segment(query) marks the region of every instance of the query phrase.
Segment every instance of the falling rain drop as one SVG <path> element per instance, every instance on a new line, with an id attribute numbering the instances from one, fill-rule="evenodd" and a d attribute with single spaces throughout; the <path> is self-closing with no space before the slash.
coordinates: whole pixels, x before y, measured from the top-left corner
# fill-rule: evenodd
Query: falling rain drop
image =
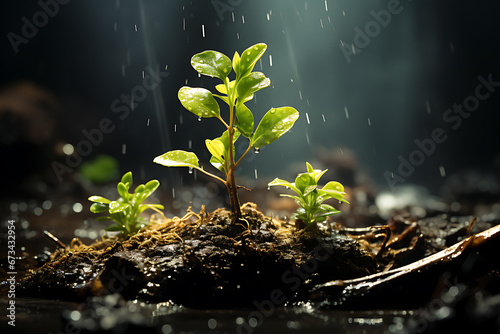
<path id="1" fill-rule="evenodd" d="M 178 131 L 177 130 L 177 124 L 174 124 L 174 132 Z"/>
<path id="2" fill-rule="evenodd" d="M 269 55 L 269 60 L 271 68 L 272 66 L 272 55 Z"/>
<path id="3" fill-rule="evenodd" d="M 183 19 L 183 30 L 185 31 L 186 30 L 185 19 L 184 17 Z"/>
<path id="4" fill-rule="evenodd" d="M 268 185 L 267 188 L 268 191 L 272 188 Z"/>
<path id="5" fill-rule="evenodd" d="M 431 110 L 430 105 L 428 100 L 426 100 L 426 105 L 427 113 L 430 114 L 431 112 Z"/>
<path id="6" fill-rule="evenodd" d="M 202 33 L 202 37 L 205 38 L 205 26 L 203 25 L 201 25 Z"/>
<path id="7" fill-rule="evenodd" d="M 302 99 L 302 94 L 300 89 L 299 91 L 299 97 L 301 101 Z"/>
<path id="8" fill-rule="evenodd" d="M 137 33 L 138 29 L 137 31 L 137 25 L 135 23 L 134 28 Z"/>
<path id="9" fill-rule="evenodd" d="M 323 122 L 326 122 L 325 116 L 323 113 L 322 116 Z"/>
<path id="10" fill-rule="evenodd" d="M 446 172 L 444 166 L 440 166 L 439 168 L 441 177 L 445 177 L 446 176 Z"/>
<path id="11" fill-rule="evenodd" d="M 122 154 L 125 155 L 126 153 L 126 144 L 122 144 Z"/>
<path id="12" fill-rule="evenodd" d="M 306 114 L 306 120 L 308 125 L 310 125 L 310 121 L 308 113 L 306 111 L 305 116 Z"/>
<path id="13" fill-rule="evenodd" d="M 260 153 L 260 148 L 254 148 L 254 153 L 256 154 Z"/>
<path id="14" fill-rule="evenodd" d="M 242 16 L 242 23 L 245 24 L 245 19 L 243 15 Z"/>
<path id="15" fill-rule="evenodd" d="M 188 144 L 188 148 L 191 149 L 192 149 L 192 141 L 193 140 L 189 139 Z"/>
<path id="16" fill-rule="evenodd" d="M 147 127 L 149 127 L 150 123 L 150 119 L 148 117 L 147 123 Z"/>
<path id="17" fill-rule="evenodd" d="M 372 119 L 368 118 L 368 125 L 371 126 L 371 120 Z"/>
<path id="18" fill-rule="evenodd" d="M 188 172 L 190 173 L 188 174 L 193 174 L 193 167 L 189 167 Z"/>
<path id="19" fill-rule="evenodd" d="M 175 198 L 175 190 L 176 189 L 172 188 L 172 198 Z"/>
<path id="20" fill-rule="evenodd" d="M 310 141 L 308 133 L 306 131 L 306 140 L 308 144 L 309 145 L 310 145 Z"/>
<path id="21" fill-rule="evenodd" d="M 200 117 L 198 117 L 198 121 L 201 122 L 202 118 Z"/>
<path id="22" fill-rule="evenodd" d="M 257 169 L 254 170 L 255 178 L 256 179 L 258 179 L 258 176 Z"/>
<path id="23" fill-rule="evenodd" d="M 347 119 L 349 119 L 349 115 L 346 105 L 344 109 L 345 109 L 346 120 Z"/>
<path id="24" fill-rule="evenodd" d="M 320 22 L 321 28 L 324 28 L 322 19 L 320 19 Z"/>

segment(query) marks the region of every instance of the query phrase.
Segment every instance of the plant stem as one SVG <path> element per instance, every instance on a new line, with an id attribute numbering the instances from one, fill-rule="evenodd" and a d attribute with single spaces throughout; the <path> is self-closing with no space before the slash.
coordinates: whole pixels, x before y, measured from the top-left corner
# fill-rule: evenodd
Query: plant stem
<path id="1" fill-rule="evenodd" d="M 196 169 L 207 175 L 212 177 L 220 181 L 225 184 L 226 184 L 226 181 L 225 181 L 221 178 L 204 170 L 204 169 L 197 167 L 193 167 Z"/>
<path id="2" fill-rule="evenodd" d="M 235 166 L 238 166 L 241 161 L 243 158 L 248 152 L 252 146 L 249 142 L 249 145 L 245 152 L 242 155 L 236 163 Z"/>
<path id="3" fill-rule="evenodd" d="M 225 83 L 227 92 L 231 92 L 229 97 L 228 95 L 230 114 L 230 119 L 228 131 L 229 135 L 229 151 L 230 161 L 229 170 L 227 176 L 226 186 L 229 194 L 232 212 L 235 215 L 234 220 L 241 218 L 241 210 L 237 190 L 234 173 L 236 166 L 234 162 L 234 154 L 233 149 L 234 145 L 233 141 L 234 131 L 234 103 L 235 101 L 233 93 L 229 90 L 229 81 L 226 77 Z"/>

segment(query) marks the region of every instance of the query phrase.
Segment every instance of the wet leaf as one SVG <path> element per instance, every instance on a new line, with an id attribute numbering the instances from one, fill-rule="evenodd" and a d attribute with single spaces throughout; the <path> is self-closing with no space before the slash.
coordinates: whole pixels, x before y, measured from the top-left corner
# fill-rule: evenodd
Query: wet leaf
<path id="1" fill-rule="evenodd" d="M 90 201 L 98 203 L 102 203 L 109 204 L 111 201 L 109 199 L 99 196 L 91 196 L 87 199 Z"/>
<path id="2" fill-rule="evenodd" d="M 109 213 L 112 214 L 123 212 L 124 214 L 128 214 L 127 210 L 128 211 L 129 211 L 131 206 L 129 203 L 125 203 L 116 201 L 114 201 L 109 204 Z"/>
<path id="3" fill-rule="evenodd" d="M 238 78 L 242 78 L 249 74 L 253 69 L 256 63 L 266 51 L 267 47 L 266 43 L 260 43 L 252 46 L 248 48 L 241 54 L 239 63 L 238 72 L 234 71 L 237 73 Z"/>
<path id="4" fill-rule="evenodd" d="M 181 150 L 173 150 L 175 151 L 170 151 L 156 157 L 153 162 L 169 167 L 199 167 L 199 162 L 198 158 L 195 153 L 185 151 Z"/>
<path id="5" fill-rule="evenodd" d="M 249 138 L 252 136 L 254 128 L 254 118 L 252 113 L 243 103 L 236 106 L 236 112 L 237 121 L 236 126 L 238 130 L 239 130 L 244 137 Z"/>
<path id="6" fill-rule="evenodd" d="M 214 157 L 221 161 L 225 160 L 224 159 L 224 155 L 225 147 L 221 140 L 217 139 L 211 140 L 208 139 L 205 141 L 207 148 L 212 155 Z"/>
<path id="7" fill-rule="evenodd" d="M 295 180 L 295 185 L 298 190 L 305 196 L 305 192 L 306 188 L 312 186 L 314 190 L 316 183 L 313 177 L 312 177 L 307 173 L 302 173 L 297 176 Z"/>
<path id="8" fill-rule="evenodd" d="M 202 88 L 193 88 L 185 86 L 180 89 L 178 93 L 178 97 L 181 103 L 187 110 L 200 117 L 206 118 L 213 117 L 219 117 L 220 113 L 220 109 L 219 105 L 209 90 Z"/>
<path id="9" fill-rule="evenodd" d="M 282 179 L 276 178 L 267 185 L 269 186 L 283 186 L 288 187 L 295 191 L 298 195 L 301 195 L 301 193 L 294 184 Z"/>
<path id="10" fill-rule="evenodd" d="M 163 210 L 164 209 L 163 205 L 157 204 L 141 204 L 138 209 L 139 213 L 141 213 L 147 209 L 149 209 L 153 207 L 159 209 Z"/>
<path id="11" fill-rule="evenodd" d="M 270 79 L 266 77 L 262 72 L 253 72 L 248 75 L 240 80 L 237 86 L 238 100 L 243 101 L 253 94 L 253 93 L 270 85 Z"/>
<path id="12" fill-rule="evenodd" d="M 298 118 L 300 113 L 291 107 L 281 107 L 279 108 L 273 108 L 266 113 L 260 122 L 252 139 L 252 146 L 255 148 L 259 148 L 268 144 L 274 141 L 280 137 L 290 129 Z"/>
<path id="13" fill-rule="evenodd" d="M 231 60 L 225 55 L 216 51 L 208 50 L 203 52 L 196 54 L 192 57 L 191 62 L 192 67 L 199 73 L 207 76 L 221 78 L 219 79 L 223 80 L 228 76 L 231 71 Z"/>
<path id="14" fill-rule="evenodd" d="M 159 187 L 160 183 L 158 180 L 151 180 L 145 184 L 145 188 L 149 193 L 150 194 L 152 193 Z"/>
<path id="15" fill-rule="evenodd" d="M 233 56 L 232 64 L 233 70 L 236 72 L 234 73 L 239 73 L 240 71 L 239 66 L 240 68 L 240 58 L 241 60 L 239 53 L 236 51 Z"/>
<path id="16" fill-rule="evenodd" d="M 126 186 L 127 190 L 127 192 L 132 183 L 133 178 L 132 176 L 132 172 L 130 171 L 126 173 L 122 176 L 121 182 Z"/>
<path id="17" fill-rule="evenodd" d="M 100 203 L 93 203 L 90 208 L 90 211 L 93 213 L 99 213 L 105 211 L 107 211 L 109 207 L 108 205 Z"/>
<path id="18" fill-rule="evenodd" d="M 130 200 L 129 199 L 128 187 L 123 183 L 121 182 L 120 181 L 117 185 L 117 190 L 120 196 L 126 201 Z"/>
<path id="19" fill-rule="evenodd" d="M 124 231 L 124 228 L 121 226 L 117 224 L 114 224 L 109 226 L 104 230 L 109 231 L 115 231 L 113 232 L 120 231 Z"/>

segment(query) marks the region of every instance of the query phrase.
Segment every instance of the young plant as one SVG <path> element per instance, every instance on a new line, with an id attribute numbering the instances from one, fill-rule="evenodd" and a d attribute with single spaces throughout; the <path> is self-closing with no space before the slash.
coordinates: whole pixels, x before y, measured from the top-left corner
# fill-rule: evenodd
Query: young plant
<path id="1" fill-rule="evenodd" d="M 224 183 L 228 191 L 232 210 L 236 220 L 241 216 L 240 206 L 235 179 L 235 169 L 252 147 L 257 150 L 279 138 L 291 128 L 300 114 L 292 107 L 271 108 L 263 117 L 254 132 L 254 115 L 245 104 L 253 98 L 255 92 L 270 85 L 270 80 L 261 72 L 252 72 L 255 65 L 267 49 L 267 44 L 261 43 L 250 47 L 243 52 L 241 56 L 235 51 L 232 61 L 225 55 L 216 51 L 205 51 L 194 55 L 191 60 L 192 67 L 200 74 L 218 78 L 224 82 L 214 87 L 221 94 L 214 94 L 205 88 L 193 88 L 185 86 L 179 90 L 178 97 L 182 105 L 188 110 L 200 118 L 208 118 L 215 117 L 223 124 L 225 131 L 218 137 L 211 140 L 206 138 L 206 146 L 211 155 L 210 163 L 225 175 L 225 180 L 204 170 L 199 164 L 199 160 L 195 153 L 178 150 L 170 151 L 155 158 L 153 162 L 169 167 L 188 167 L 196 169 Z M 241 136 L 248 139 L 248 146 L 245 152 L 236 158 L 235 143 Z M 214 96 L 228 105 L 229 112 L 222 118 L 219 104 Z M 229 80 L 229 75 L 233 69 L 236 75 L 234 80 Z"/>
<path id="2" fill-rule="evenodd" d="M 128 193 L 132 183 L 132 172 L 126 172 L 117 186 L 117 188 L 120 198 L 114 201 L 108 199 L 100 196 L 92 196 L 87 199 L 93 202 L 90 208 L 90 212 L 97 213 L 107 211 L 109 214 L 97 218 L 98 221 L 103 221 L 110 220 L 116 223 L 106 228 L 106 231 L 122 231 L 125 237 L 134 234 L 149 223 L 141 219 L 138 215 L 147 209 L 151 209 L 155 210 L 165 208 L 161 205 L 157 204 L 140 204 L 157 189 L 160 183 L 156 180 L 152 180 L 136 187 L 133 193 Z"/>
<path id="3" fill-rule="evenodd" d="M 326 204 L 322 204 L 326 199 L 334 198 L 342 202 L 350 203 L 344 198 L 345 194 L 343 185 L 335 181 L 330 181 L 321 189 L 318 188 L 318 182 L 321 177 L 327 170 L 316 170 L 306 161 L 307 173 L 300 173 L 296 178 L 294 183 L 277 178 L 268 184 L 268 186 L 284 186 L 293 190 L 297 195 L 280 194 L 281 196 L 293 198 L 299 206 L 296 213 L 292 214 L 292 218 L 302 221 L 306 227 L 313 226 L 315 223 L 325 221 L 327 217 L 341 212 L 330 205 Z"/>

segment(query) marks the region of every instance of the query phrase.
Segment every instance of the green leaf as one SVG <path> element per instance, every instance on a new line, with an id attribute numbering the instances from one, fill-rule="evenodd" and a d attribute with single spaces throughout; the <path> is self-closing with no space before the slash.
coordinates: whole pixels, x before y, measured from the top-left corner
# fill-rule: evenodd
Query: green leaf
<path id="1" fill-rule="evenodd" d="M 308 174 L 309 173 L 313 172 L 314 170 L 310 163 L 306 161 L 306 166 Z"/>
<path id="2" fill-rule="evenodd" d="M 330 190 L 345 194 L 343 185 L 341 183 L 334 181 L 330 181 L 321 189 L 324 190 Z"/>
<path id="3" fill-rule="evenodd" d="M 303 192 L 303 196 L 306 196 L 310 194 L 314 191 L 316 190 L 316 185 L 308 185 L 310 186 L 306 186 Z M 317 194 L 316 195 L 317 197 Z"/>
<path id="4" fill-rule="evenodd" d="M 205 141 L 207 148 L 212 155 L 214 157 L 222 161 L 224 161 L 225 147 L 221 140 L 216 138 L 217 139 L 211 140 L 209 139 L 205 140 Z"/>
<path id="5" fill-rule="evenodd" d="M 239 99 L 240 103 L 253 94 L 253 93 L 270 85 L 270 79 L 266 77 L 262 72 L 254 72 L 242 78 L 239 82 L 237 86 L 238 99 Z"/>
<path id="6" fill-rule="evenodd" d="M 235 154 L 235 149 L 234 144 L 240 136 L 240 133 L 236 128 L 233 135 L 233 142 L 231 146 L 229 143 L 229 134 L 228 130 L 224 131 L 224 133 L 220 136 L 222 137 L 215 138 L 221 141 L 224 145 L 225 151 L 224 156 L 229 158 L 229 150 L 232 146 L 233 152 L 233 158 Z M 226 161 L 228 161 L 228 160 L 226 157 Z"/>
<path id="7" fill-rule="evenodd" d="M 304 196 L 306 195 L 305 190 L 306 188 L 311 186 L 315 187 L 316 183 L 313 177 L 312 177 L 307 173 L 302 173 L 297 176 L 295 180 L 295 185 L 299 191 L 301 191 Z"/>
<path id="8" fill-rule="evenodd" d="M 109 210 L 110 214 L 113 214 L 121 212 L 127 215 L 129 213 L 131 206 L 129 203 L 125 203 L 116 201 L 114 201 L 109 204 Z"/>
<path id="9" fill-rule="evenodd" d="M 232 66 L 235 73 L 239 73 L 241 71 L 239 70 L 240 64 L 240 58 L 241 60 L 239 53 L 236 51 L 235 51 L 232 62 Z"/>
<path id="10" fill-rule="evenodd" d="M 297 189 L 297 188 L 294 184 L 282 179 L 276 178 L 268 184 L 269 188 L 271 186 L 281 186 L 288 187 L 295 191 L 298 195 L 302 195 L 301 191 Z"/>
<path id="11" fill-rule="evenodd" d="M 293 198 L 297 203 L 300 207 L 304 207 L 306 204 L 304 200 L 301 196 L 297 196 L 286 194 L 280 194 L 280 196 L 285 197 Z"/>
<path id="12" fill-rule="evenodd" d="M 134 191 L 134 194 L 140 193 L 144 191 L 145 187 L 144 184 L 140 184 L 142 185 L 137 186 Z"/>
<path id="13" fill-rule="evenodd" d="M 237 105 L 236 110 L 237 123 L 236 124 L 237 129 L 239 130 L 244 137 L 249 138 L 252 136 L 254 128 L 254 118 L 252 112 L 242 103 Z"/>
<path id="14" fill-rule="evenodd" d="M 220 117 L 220 109 L 219 105 L 209 90 L 202 88 L 193 88 L 185 86 L 180 89 L 178 93 L 178 97 L 181 103 L 187 110 L 200 117 L 208 118 L 211 117 Z"/>
<path id="15" fill-rule="evenodd" d="M 130 200 L 129 199 L 129 195 L 128 191 L 129 187 L 128 187 L 124 184 L 125 183 L 119 182 L 117 186 L 117 190 L 120 196 L 126 201 Z"/>
<path id="16" fill-rule="evenodd" d="M 224 164 L 225 161 L 219 159 L 213 156 L 210 159 L 210 163 L 216 168 L 220 171 L 224 173 L 226 173 L 225 169 L 223 168 L 225 167 Z"/>
<path id="17" fill-rule="evenodd" d="M 160 183 L 158 180 L 151 180 L 145 184 L 145 188 L 149 193 L 150 194 L 152 193 L 159 187 Z"/>
<path id="18" fill-rule="evenodd" d="M 279 108 L 273 108 L 266 113 L 260 122 L 252 139 L 252 146 L 255 148 L 259 148 L 274 141 L 280 137 L 290 129 L 298 118 L 299 114 L 293 107 L 281 107 Z"/>
<path id="19" fill-rule="evenodd" d="M 100 216 L 102 217 L 98 217 L 97 216 L 96 221 L 105 221 L 110 220 L 114 221 L 114 218 L 110 216 Z"/>
<path id="20" fill-rule="evenodd" d="M 194 153 L 181 150 L 173 150 L 175 151 L 170 151 L 156 157 L 152 162 L 169 167 L 193 167 L 191 168 L 199 167 L 199 161 L 198 157 Z"/>
<path id="21" fill-rule="evenodd" d="M 221 93 L 227 95 L 229 95 L 225 84 L 219 84 L 215 86 L 216 90 Z M 235 84 L 235 80 L 229 82 L 229 89 L 231 90 L 233 89 Z"/>
<path id="22" fill-rule="evenodd" d="M 141 213 L 147 209 L 151 209 L 151 207 L 157 208 L 162 210 L 164 209 L 163 205 L 155 204 L 141 204 L 139 207 L 139 213 Z"/>
<path id="23" fill-rule="evenodd" d="M 132 184 L 133 179 L 131 170 L 130 172 L 125 173 L 122 178 L 121 181 L 126 187 L 128 192 L 128 190 Z"/>
<path id="24" fill-rule="evenodd" d="M 199 73 L 207 76 L 221 78 L 219 79 L 223 80 L 228 76 L 231 71 L 231 60 L 225 55 L 219 52 L 215 51 L 208 50 L 203 52 L 196 54 L 191 58 L 191 64 L 194 69 Z"/>
<path id="25" fill-rule="evenodd" d="M 213 96 L 218 98 L 225 102 L 228 106 L 229 104 L 229 100 L 227 96 L 223 96 L 215 94 L 213 94 Z"/>
<path id="26" fill-rule="evenodd" d="M 109 199 L 99 196 L 90 196 L 88 199 L 88 200 L 93 202 L 100 203 L 109 204 L 111 201 Z"/>
<path id="27" fill-rule="evenodd" d="M 252 46 L 246 49 L 241 55 L 239 63 L 238 71 L 234 70 L 237 74 L 238 78 L 242 78 L 249 74 L 252 71 L 255 64 L 261 57 L 267 49 L 267 45 L 263 43 L 259 43 Z"/>
<path id="28" fill-rule="evenodd" d="M 90 208 L 90 211 L 93 213 L 99 213 L 105 211 L 107 211 L 109 207 L 107 204 L 97 203 L 93 203 Z"/>
<path id="29" fill-rule="evenodd" d="M 121 226 L 117 224 L 114 224 L 109 226 L 104 230 L 109 231 L 124 231 L 124 228 Z"/>

